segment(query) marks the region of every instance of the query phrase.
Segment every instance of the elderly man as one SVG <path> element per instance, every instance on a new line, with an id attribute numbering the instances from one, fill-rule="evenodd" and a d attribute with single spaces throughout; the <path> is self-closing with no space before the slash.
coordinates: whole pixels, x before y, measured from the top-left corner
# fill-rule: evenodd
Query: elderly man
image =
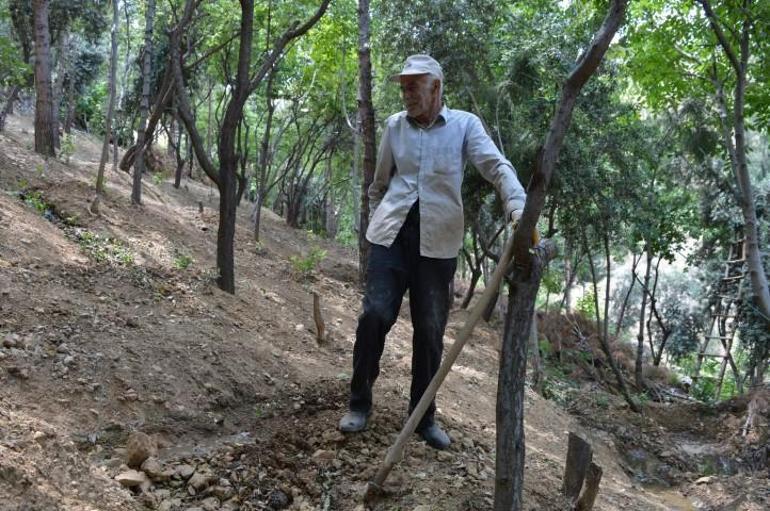
<path id="1" fill-rule="evenodd" d="M 363 310 L 358 323 L 354 348 L 349 412 L 341 419 L 339 426 L 342 432 L 356 432 L 365 429 L 372 407 L 372 387 L 379 374 L 379 366 L 386 335 L 397 319 L 403 296 L 408 288 L 413 329 L 410 410 L 414 409 L 441 363 L 443 339 L 450 303 L 450 286 L 456 267 L 456 259 L 463 240 L 463 211 L 461 192 L 464 164 L 468 159 L 487 180 L 494 184 L 503 201 L 507 216 L 515 222 L 520 217 L 526 196 L 513 167 L 502 155 L 485 131 L 478 117 L 470 113 L 447 108 L 442 102 L 443 72 L 438 62 L 426 55 L 408 56 L 402 71 L 390 79 L 400 82 L 405 111 L 389 116 L 383 129 L 374 180 L 369 190 L 371 214 L 367 235 L 371 245 Z M 430 446 L 442 450 L 450 446 L 450 437 L 435 423 L 435 401 L 422 418 L 417 431 Z"/>

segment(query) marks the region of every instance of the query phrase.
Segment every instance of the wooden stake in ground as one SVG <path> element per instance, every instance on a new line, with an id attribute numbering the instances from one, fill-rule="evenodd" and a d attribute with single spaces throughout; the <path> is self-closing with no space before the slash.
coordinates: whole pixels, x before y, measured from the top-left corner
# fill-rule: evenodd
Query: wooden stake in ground
<path id="1" fill-rule="evenodd" d="M 313 290 L 312 294 L 313 298 L 313 314 L 314 320 L 316 327 L 316 339 L 317 343 L 322 344 L 325 340 L 325 324 L 321 315 L 320 298 L 319 294 Z"/>

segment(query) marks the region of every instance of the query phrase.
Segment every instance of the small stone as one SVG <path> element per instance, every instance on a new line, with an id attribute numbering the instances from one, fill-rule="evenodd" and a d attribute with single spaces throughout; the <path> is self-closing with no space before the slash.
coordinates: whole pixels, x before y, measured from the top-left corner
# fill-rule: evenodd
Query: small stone
<path id="1" fill-rule="evenodd" d="M 9 334 L 4 337 L 2 345 L 6 348 L 14 348 L 18 346 L 19 342 L 19 336 L 16 334 Z"/>
<path id="2" fill-rule="evenodd" d="M 269 509 L 277 511 L 288 507 L 291 502 L 291 500 L 287 494 L 283 491 L 279 489 L 273 489 L 268 496 L 267 503 Z"/>
<path id="3" fill-rule="evenodd" d="M 146 459 L 157 454 L 157 446 L 155 440 L 147 434 L 140 432 L 132 432 L 129 436 L 126 451 L 126 458 L 128 466 L 134 468 L 139 468 Z"/>
<path id="4" fill-rule="evenodd" d="M 184 480 L 188 479 L 192 476 L 196 469 L 190 465 L 186 464 L 181 465 L 177 466 L 175 471 L 175 475 Z"/>
<path id="5" fill-rule="evenodd" d="M 33 435 L 33 440 L 37 442 L 41 442 L 45 440 L 49 436 L 44 432 L 40 431 L 36 431 Z"/>
<path id="6" fill-rule="evenodd" d="M 304 325 L 302 324 L 298 324 L 295 326 L 295 330 L 298 331 L 302 331 L 304 329 Z"/>
<path id="7" fill-rule="evenodd" d="M 174 511 L 180 508 L 182 502 L 180 498 L 173 498 L 162 501 L 158 507 L 158 511 Z"/>
<path id="8" fill-rule="evenodd" d="M 313 453 L 312 458 L 319 461 L 331 461 L 336 457 L 336 453 L 334 451 L 326 450 L 319 449 Z"/>
<path id="9" fill-rule="evenodd" d="M 696 480 L 695 483 L 696 485 L 707 484 L 711 483 L 715 478 L 715 476 L 705 476 Z"/>
<path id="10" fill-rule="evenodd" d="M 21 379 L 29 379 L 30 375 L 28 369 L 26 368 L 15 366 L 7 366 L 7 372 L 11 375 Z"/>
<path id="11" fill-rule="evenodd" d="M 147 476 L 143 472 L 135 470 L 129 470 L 124 472 L 123 472 L 115 477 L 115 480 L 125 487 L 131 488 L 139 486 L 148 481 Z"/>
<path id="12" fill-rule="evenodd" d="M 220 507 L 220 502 L 218 498 L 214 497 L 209 497 L 200 502 L 201 508 L 205 511 L 217 511 Z"/>
<path id="13" fill-rule="evenodd" d="M 208 487 L 212 481 L 211 476 L 201 472 L 197 472 L 191 476 L 188 482 L 189 487 L 193 488 L 196 492 L 200 492 Z"/>
<path id="14" fill-rule="evenodd" d="M 63 360 L 63 364 L 66 366 L 70 366 L 74 365 L 75 361 L 75 357 L 71 355 L 67 355 Z"/>
<path id="15" fill-rule="evenodd" d="M 432 509 L 430 505 L 426 505 L 422 504 L 424 505 L 419 505 L 415 507 L 413 511 L 432 511 Z"/>
<path id="16" fill-rule="evenodd" d="M 163 468 L 161 464 L 157 459 L 153 457 L 149 457 L 143 462 L 141 466 L 141 470 L 145 472 L 153 481 L 157 481 L 166 480 L 165 474 Z"/>

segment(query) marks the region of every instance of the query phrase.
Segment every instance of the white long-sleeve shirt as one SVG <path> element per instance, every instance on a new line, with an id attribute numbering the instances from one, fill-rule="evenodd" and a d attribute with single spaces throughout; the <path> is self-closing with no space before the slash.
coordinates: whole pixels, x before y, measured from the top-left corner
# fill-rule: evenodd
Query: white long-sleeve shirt
<path id="1" fill-rule="evenodd" d="M 461 187 L 465 162 L 470 161 L 486 180 L 492 183 L 503 200 L 506 218 L 510 218 L 511 211 L 523 209 L 526 195 L 513 166 L 496 147 L 476 115 L 444 106 L 432 126 L 424 128 L 401 112 L 388 117 L 383 130 L 373 182 L 368 191 L 370 202 L 370 221 L 366 236 L 371 243 L 389 247 L 395 239 L 411 207 L 419 197 L 420 204 L 420 255 L 439 259 L 456 257 L 462 245 L 464 225 Z"/>

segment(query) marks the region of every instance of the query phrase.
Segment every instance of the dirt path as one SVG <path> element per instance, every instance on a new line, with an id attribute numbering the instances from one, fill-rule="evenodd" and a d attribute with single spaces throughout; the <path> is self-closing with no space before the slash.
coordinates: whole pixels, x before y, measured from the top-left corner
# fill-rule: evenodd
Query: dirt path
<path id="1" fill-rule="evenodd" d="M 345 437 L 334 428 L 344 406 L 360 294 L 355 284 L 357 259 L 352 251 L 285 226 L 280 218 L 264 210 L 261 247 L 253 244 L 247 204 L 239 209 L 236 249 L 237 296 L 224 295 L 213 284 L 217 217 L 216 196 L 208 185 L 188 180 L 176 191 L 167 180 L 156 184 L 148 175 L 142 208 L 129 206 L 129 175 L 108 171 L 108 192 L 98 217 L 88 212 L 100 142 L 79 134 L 72 163 L 45 162 L 30 151 L 30 119 L 11 117 L 8 134 L 0 134 L 0 322 L 0 455 L 0 493 L 9 496 L 1 509 L 79 510 L 176 509 L 263 509 L 267 508 L 360 510 L 360 493 L 405 419 L 409 385 L 411 329 L 406 305 L 389 338 L 375 395 L 376 409 L 369 432 Z M 438 396 L 439 415 L 455 441 L 449 451 L 437 453 L 415 440 L 389 482 L 392 494 L 376 509 L 443 510 L 490 509 L 494 476 L 494 428 L 498 332 L 486 326 L 479 328 Z M 601 429 L 587 428 L 558 407 L 528 390 L 526 407 L 527 461 L 525 500 L 530 510 L 561 509 L 559 493 L 568 431 L 578 431 L 592 441 L 605 474 L 596 510 L 677 510 L 678 492 L 647 492 L 630 478 L 614 439 Z M 142 490 L 123 488 L 113 477 L 128 471 L 124 461 L 127 439 L 138 431 L 152 435 L 160 467 Z M 316 245 L 329 252 L 314 279 L 302 281 L 294 274 L 289 257 L 303 254 Z M 330 339 L 318 346 L 313 333 L 311 289 L 320 293 Z M 452 311 L 446 343 L 451 344 L 467 313 Z"/>

